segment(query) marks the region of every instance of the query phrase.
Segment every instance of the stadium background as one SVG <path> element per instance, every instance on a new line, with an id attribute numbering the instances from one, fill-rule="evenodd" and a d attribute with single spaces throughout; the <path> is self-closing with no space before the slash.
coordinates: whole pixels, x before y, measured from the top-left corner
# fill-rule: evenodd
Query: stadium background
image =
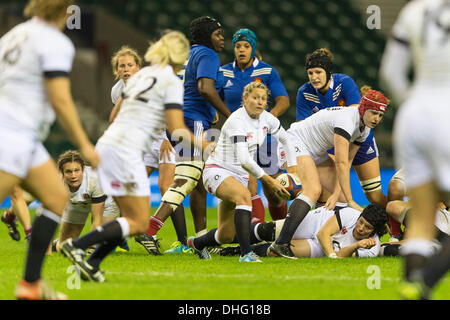
<path id="1" fill-rule="evenodd" d="M 193 18 L 203 15 L 213 16 L 222 23 L 225 34 L 225 50 L 219 54 L 222 64 L 233 61 L 233 54 L 231 39 L 233 34 L 238 28 L 246 27 L 255 31 L 263 60 L 276 68 L 288 92 L 291 104 L 288 110 L 280 119 L 286 129 L 295 119 L 295 104 L 297 89 L 308 80 L 304 68 L 305 55 L 321 47 L 328 47 L 334 54 L 334 72 L 349 74 L 359 86 L 368 85 L 379 89 L 378 70 L 385 43 L 399 10 L 408 0 L 269 0 L 265 1 L 249 0 L 210 0 L 172 0 L 168 1 L 152 0 L 100 0 L 96 1 L 78 0 L 77 4 L 81 10 L 81 29 L 66 30 L 66 34 L 71 38 L 77 49 L 71 76 L 72 92 L 84 126 L 93 142 L 99 138 L 107 126 L 107 121 L 111 108 L 110 90 L 115 82 L 110 65 L 111 55 L 125 43 L 137 49 L 140 54 L 144 54 L 150 41 L 158 38 L 162 31 L 169 28 L 179 30 L 189 36 L 189 23 Z M 395 105 L 386 115 L 382 123 L 374 132 L 379 147 L 383 189 L 386 194 L 387 185 L 394 172 L 391 135 L 395 109 Z M 23 19 L 22 13 L 26 0 L 1 0 L 0 5 L 0 37 Z M 73 147 L 59 126 L 55 124 L 45 145 L 54 158 L 64 151 Z M 355 173 L 351 172 L 351 180 L 354 199 L 363 205 L 368 204 Z M 157 184 L 157 172 L 151 178 L 153 208 L 159 204 L 160 197 Z M 380 29 L 367 27 L 376 12 L 371 11 L 374 4 L 379 11 Z M 208 195 L 208 206 L 216 207 L 217 201 Z M 8 199 L 0 207 L 9 205 Z"/>

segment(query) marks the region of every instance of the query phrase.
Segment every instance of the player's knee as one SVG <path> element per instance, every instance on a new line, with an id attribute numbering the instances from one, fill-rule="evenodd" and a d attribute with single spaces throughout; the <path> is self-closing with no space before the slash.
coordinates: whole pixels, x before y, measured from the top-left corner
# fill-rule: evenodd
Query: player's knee
<path id="1" fill-rule="evenodd" d="M 234 239 L 235 235 L 230 232 L 229 232 L 218 230 L 217 237 L 217 238 L 221 244 L 223 244 L 232 243 Z"/>
<path id="2" fill-rule="evenodd" d="M 61 216 L 69 200 L 69 195 L 68 191 L 64 188 L 57 188 L 59 189 L 55 189 L 43 199 L 39 199 L 43 206 L 44 207 L 49 210 Z"/>
<path id="3" fill-rule="evenodd" d="M 400 214 L 403 209 L 401 205 L 400 206 L 401 201 L 397 201 L 389 201 L 386 206 L 386 211 L 388 214 L 389 215 L 395 218 L 396 217 Z"/>
<path id="4" fill-rule="evenodd" d="M 304 190 L 305 189 L 303 193 L 309 197 L 313 202 L 316 202 L 319 198 L 322 192 L 322 188 L 320 184 L 314 184 L 310 186 L 309 185 L 306 189 L 304 186 Z"/>
<path id="5" fill-rule="evenodd" d="M 246 191 L 248 192 L 242 192 L 236 193 L 233 197 L 234 202 L 237 206 L 240 205 L 251 206 L 251 197 L 250 192 Z"/>

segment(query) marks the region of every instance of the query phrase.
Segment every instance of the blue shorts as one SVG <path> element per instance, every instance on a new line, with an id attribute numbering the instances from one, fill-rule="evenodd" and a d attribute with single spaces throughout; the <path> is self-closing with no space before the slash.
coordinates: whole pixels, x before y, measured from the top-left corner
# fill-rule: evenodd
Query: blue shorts
<path id="1" fill-rule="evenodd" d="M 379 156 L 378 149 L 375 140 L 376 139 L 372 137 L 372 139 L 367 139 L 361 146 L 356 154 L 354 159 L 352 163 L 352 167 L 353 166 L 361 165 Z M 334 148 L 328 151 L 329 154 L 334 154 Z"/>
<path id="2" fill-rule="evenodd" d="M 190 146 L 180 142 L 177 137 L 172 137 L 167 129 L 166 133 L 169 140 L 174 148 L 176 153 L 181 157 L 185 156 L 186 157 L 190 156 L 191 157 L 196 157 L 201 156 L 202 153 L 200 149 L 194 148 Z M 205 131 L 210 130 L 210 125 L 205 125 L 202 121 L 194 120 L 185 117 L 184 120 L 186 127 L 193 133 L 195 137 L 202 139 Z M 209 140 L 206 134 L 205 139 Z"/>

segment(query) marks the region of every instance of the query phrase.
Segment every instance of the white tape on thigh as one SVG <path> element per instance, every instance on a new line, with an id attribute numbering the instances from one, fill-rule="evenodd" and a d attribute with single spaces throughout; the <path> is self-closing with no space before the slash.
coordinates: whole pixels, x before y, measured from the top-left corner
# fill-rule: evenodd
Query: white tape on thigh
<path id="1" fill-rule="evenodd" d="M 174 211 L 182 202 L 189 193 L 194 189 L 198 182 L 201 177 L 202 172 L 204 167 L 204 162 L 200 161 L 185 161 L 181 162 L 177 162 L 175 170 L 174 181 L 181 180 L 186 180 L 182 185 L 173 184 L 163 196 L 162 201 L 170 205 Z"/>
<path id="2" fill-rule="evenodd" d="M 379 175 L 378 177 L 360 182 L 364 192 L 367 193 L 373 192 L 374 191 L 381 190 L 381 178 Z"/>

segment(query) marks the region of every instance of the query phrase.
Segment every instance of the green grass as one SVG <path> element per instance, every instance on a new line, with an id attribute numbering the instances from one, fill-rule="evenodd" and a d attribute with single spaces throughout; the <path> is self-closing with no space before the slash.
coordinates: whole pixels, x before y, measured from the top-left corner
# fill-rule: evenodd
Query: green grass
<path id="1" fill-rule="evenodd" d="M 86 300 L 91 299 L 127 299 L 136 300 L 147 299 L 170 300 L 288 300 L 356 299 L 378 300 L 383 299 L 398 299 L 397 287 L 401 278 L 402 262 L 400 258 L 347 259 L 334 260 L 323 258 L 290 260 L 278 258 L 263 258 L 264 264 L 240 264 L 237 257 L 221 257 L 214 254 L 212 260 L 207 261 L 198 259 L 196 255 L 177 255 L 151 256 L 133 240 L 129 240 L 130 252 L 111 254 L 101 266 L 106 272 L 107 283 L 99 283 L 79 282 L 80 289 L 76 288 L 70 262 L 57 253 L 47 257 L 44 266 L 43 276 L 54 288 L 67 294 L 70 299 Z M 10 239 L 5 226 L 0 223 L 0 300 L 13 299 L 14 288 L 18 280 L 22 277 L 26 246 L 21 226 L 22 238 L 19 243 Z M 164 249 L 168 249 L 176 238 L 172 224 L 169 220 L 160 232 Z M 434 292 L 434 299 L 450 299 L 450 275 L 446 275 Z M 371 278 L 373 265 L 378 268 L 380 277 L 379 288 L 369 289 L 368 284 L 377 285 Z M 208 228 L 216 226 L 217 221 L 216 210 L 208 209 Z M 187 209 L 186 215 L 189 235 L 193 234 L 191 214 Z"/>

